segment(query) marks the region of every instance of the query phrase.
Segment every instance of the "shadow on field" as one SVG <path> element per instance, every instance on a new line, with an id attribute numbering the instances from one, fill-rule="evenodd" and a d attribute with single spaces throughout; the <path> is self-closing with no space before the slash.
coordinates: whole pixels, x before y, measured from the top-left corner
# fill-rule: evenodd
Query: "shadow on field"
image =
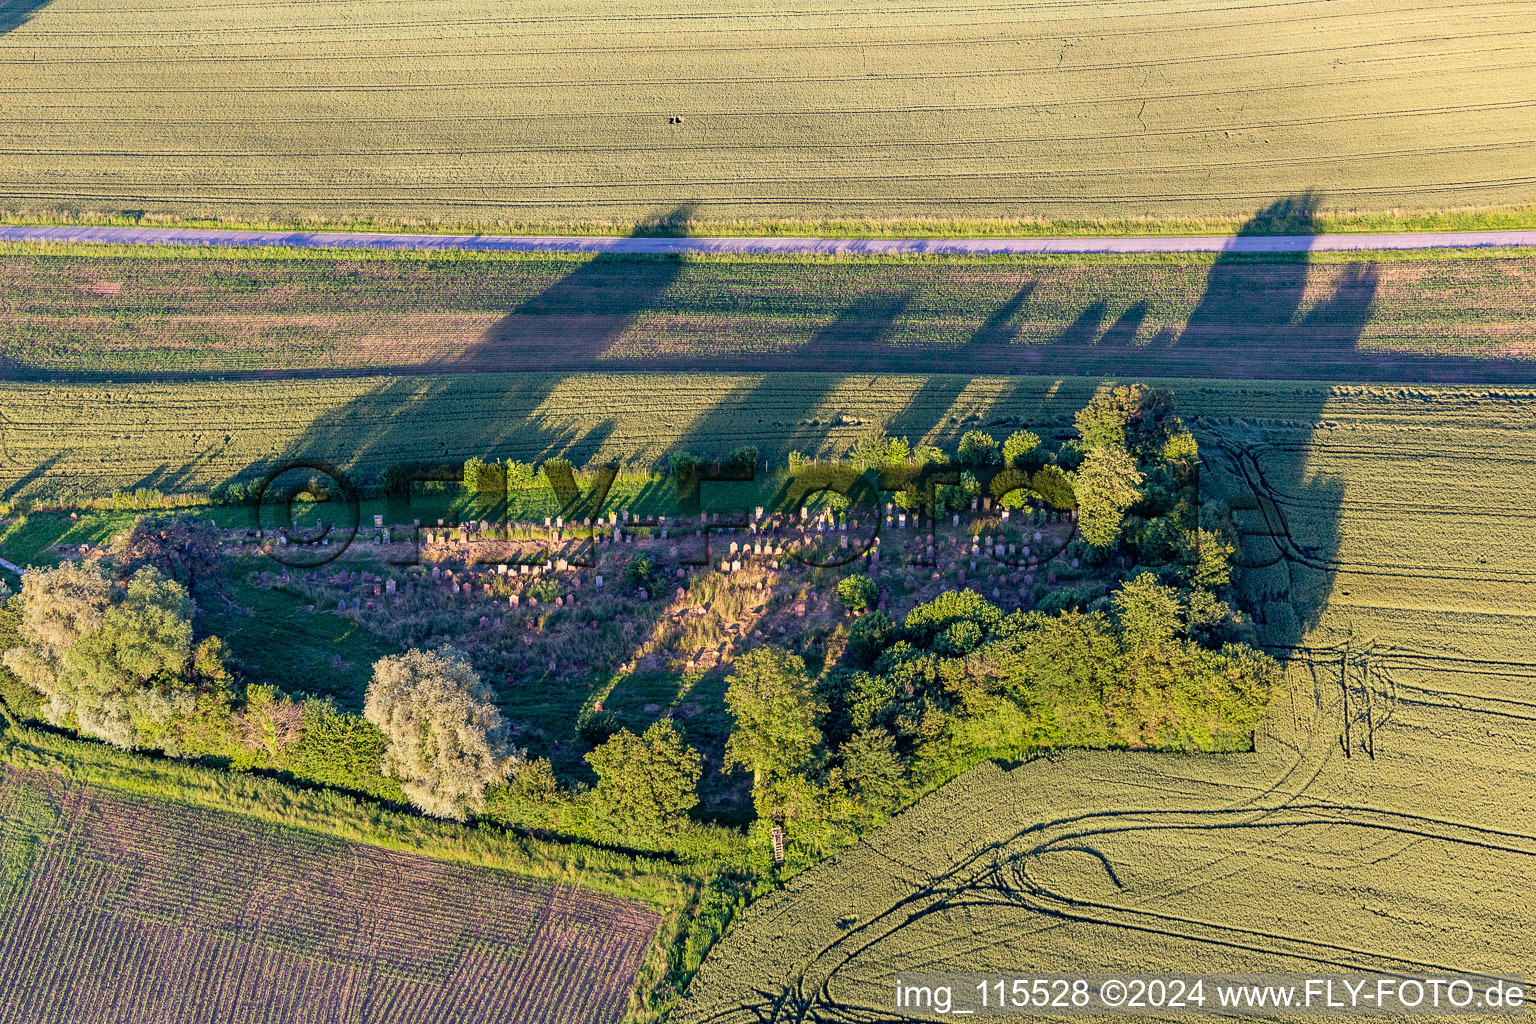
<path id="1" fill-rule="evenodd" d="M 437 372 L 391 377 L 386 383 L 310 424 L 304 435 L 258 471 L 310 458 L 359 471 L 365 479 L 378 476 L 388 465 L 418 461 L 459 460 L 475 455 L 537 461 L 561 454 L 581 459 L 600 449 L 612 428 L 612 422 L 577 429 L 562 415 L 556 393 L 563 379 L 549 373 L 490 375 L 479 371 L 508 368 L 508 353 L 550 329 L 550 320 L 569 322 L 561 336 L 582 340 L 567 346 L 563 359 L 537 369 L 559 371 L 565 363 L 590 369 L 638 315 L 656 307 L 677 276 L 680 261 L 649 261 L 639 274 L 633 261 L 601 254 L 573 264 L 573 269 L 553 285 L 519 304 L 479 341 Z M 655 222 L 685 226 L 693 212 L 685 204 Z"/>
<path id="2" fill-rule="evenodd" d="M 952 443 L 964 430 L 980 427 L 1002 437 L 1018 427 L 1065 434 L 1083 395 L 1023 375 L 1095 377 L 1337 377 L 1360 362 L 1356 346 L 1371 316 L 1378 280 L 1371 264 L 1348 264 L 1319 289 L 1308 256 L 1262 260 L 1230 253 L 1214 259 L 1186 321 L 1143 340 L 1155 294 L 1108 302 L 1089 295 L 1049 345 L 1021 343 L 1040 292 L 1036 281 L 1013 279 L 959 344 L 900 344 L 896 340 L 917 299 L 904 287 L 867 286 L 841 297 L 837 315 L 809 317 L 804 342 L 786 353 L 758 358 L 725 353 L 708 368 L 731 377 L 678 376 L 679 386 L 720 388 L 701 415 L 667 410 L 666 395 L 615 394 L 656 408 L 654 433 L 627 431 L 644 450 L 621 454 L 652 461 L 681 448 L 712 458 L 751 443 L 779 461 L 791 450 L 825 456 L 874 423 L 846 418 L 845 388 L 892 386 L 903 394 L 879 406 L 890 434 Z M 667 307 L 685 264 L 675 260 L 634 260 L 600 256 L 573 263 L 568 274 L 507 312 L 493 329 L 440 372 L 394 377 L 309 424 L 302 437 L 246 476 L 300 460 L 323 460 L 367 482 L 393 464 L 485 457 L 537 461 L 560 455 L 583 464 L 613 440 L 625 408 L 597 418 L 562 411 L 564 394 L 593 403 L 572 389 L 597 385 L 574 372 L 638 367 L 613 349 L 641 317 Z M 1308 508 L 1306 537 L 1293 537 L 1270 504 L 1238 513 L 1249 531 L 1247 592 L 1267 640 L 1282 651 L 1314 624 L 1331 591 L 1342 484 L 1309 473 L 1304 432 L 1325 414 L 1321 391 L 1288 398 L 1283 412 L 1255 406 L 1252 417 L 1200 423 L 1208 499 L 1233 494 L 1285 495 L 1288 507 Z M 1301 196 L 1271 204 L 1245 230 L 1256 234 L 1279 220 L 1298 230 L 1312 227 L 1316 197 Z M 1473 364 L 1426 358 L 1391 363 L 1395 371 L 1435 381 Z M 543 372 L 504 372 L 530 360 L 521 347 L 552 351 L 538 336 L 553 329 L 559 340 Z M 699 359 L 639 363 L 649 370 L 698 371 Z M 175 472 L 166 467 L 143 483 L 173 491 Z M 1002 374 L 1001 380 L 976 381 L 977 374 Z"/>
<path id="3" fill-rule="evenodd" d="M 0 0 L 0 34 L 8 33 L 23 25 L 38 11 L 47 5 L 51 0 Z"/>
<path id="4" fill-rule="evenodd" d="M 912 297 L 901 289 L 874 289 L 849 297 L 839 315 L 815 328 L 808 342 L 778 364 L 779 372 L 743 372 L 720 383 L 707 411 L 690 422 L 676 424 L 631 457 L 656 460 L 677 449 L 717 458 L 744 444 L 756 444 L 780 460 L 789 450 L 824 456 L 868 426 L 845 420 L 839 389 L 859 386 L 841 373 L 799 373 L 787 388 L 781 372 L 803 368 L 811 352 L 820 367 L 848 362 L 886 378 L 907 373 L 923 379 L 888 415 L 886 430 L 916 442 L 981 426 L 1001 436 L 1018 427 L 1069 429 L 1073 410 L 1043 400 L 1025 417 L 1014 412 L 1032 388 L 1004 380 L 988 382 L 984 395 L 967 395 L 973 373 L 997 373 L 996 357 L 1006 353 L 1011 374 L 1038 372 L 1127 378 L 1177 374 L 1175 353 L 1190 356 L 1192 376 L 1277 376 L 1276 369 L 1298 365 L 1298 348 L 1325 346 L 1351 354 L 1370 316 L 1375 272 L 1366 264 L 1331 294 L 1309 295 L 1309 262 L 1305 255 L 1277 264 L 1226 253 L 1212 263 L 1202 294 L 1182 330 L 1136 343 L 1150 307 L 1136 300 L 1115 317 L 1103 301 L 1091 302 L 1045 351 L 1045 365 L 1021 365 L 1016 336 L 1028 316 L 1035 284 L 1024 282 L 961 347 L 891 344 Z M 608 360 L 612 347 L 637 318 L 662 306 L 683 265 L 678 261 L 635 261 L 601 256 L 577 264 L 563 279 L 523 302 L 452 367 L 460 372 L 395 377 L 309 427 L 304 436 L 268 465 L 318 458 L 374 479 L 390 464 L 483 456 L 536 461 L 559 455 L 584 463 L 614 437 L 618 417 L 598 421 L 561 414 L 561 394 L 590 382 L 560 375 L 566 369 L 623 368 L 624 359 Z M 1229 449 L 1206 448 L 1211 486 L 1223 491 L 1273 490 L 1313 509 L 1305 545 L 1264 537 L 1251 541 L 1255 563 L 1285 553 L 1276 565 L 1252 570 L 1256 617 L 1269 623 L 1275 643 L 1294 643 L 1327 599 L 1326 568 L 1332 563 L 1339 485 L 1307 475 L 1304 447 L 1271 445 L 1260 422 L 1220 424 Z M 557 327 L 562 338 L 579 338 L 548 374 L 474 373 L 509 365 L 508 353 L 536 333 Z M 1303 195 L 1266 206 L 1244 231 L 1260 233 L 1276 222 L 1311 228 L 1317 198 Z M 1323 410 L 1290 405 L 1284 415 L 1292 422 L 1315 422 Z M 1265 523 L 1268 508 L 1247 512 L 1253 529 L 1284 532 L 1287 524 Z M 728 354 L 715 367 L 726 372 L 742 370 Z"/>
<path id="5" fill-rule="evenodd" d="M 571 272 L 537 295 L 522 302 L 451 363 L 436 369 L 446 372 L 513 369 L 526 365 L 527 353 L 538 353 L 539 370 L 597 368 L 642 313 L 657 310 L 685 267 L 682 258 L 637 258 L 621 255 L 599 254 L 579 262 Z M 678 233 L 692 218 L 692 206 L 686 204 L 630 234 L 654 234 L 670 225 L 672 233 Z"/>

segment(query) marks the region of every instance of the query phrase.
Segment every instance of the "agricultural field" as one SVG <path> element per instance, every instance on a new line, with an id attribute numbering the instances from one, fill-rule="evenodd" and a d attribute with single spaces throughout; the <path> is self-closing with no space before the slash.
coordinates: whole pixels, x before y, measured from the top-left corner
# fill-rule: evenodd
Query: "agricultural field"
<path id="1" fill-rule="evenodd" d="M 1527 153 L 1536 127 L 1536 30 L 1528 4 L 1438 0 L 1408 9 L 1380 0 L 1234 5 L 1212 2 L 1025 4 L 899 2 L 875 7 L 823 0 L 796 4 L 570 0 L 407 0 L 122 5 L 95 0 L 19 0 L 0 9 L 0 89 L 5 95 L 0 207 L 19 215 L 234 219 L 260 222 L 437 223 L 511 229 L 879 232 L 1198 230 L 1231 226 L 1275 196 L 1317 190 L 1339 224 L 1530 222 L 1536 191 Z"/>
<path id="2" fill-rule="evenodd" d="M 303 458 L 324 459 L 363 480 L 376 479 L 393 463 L 426 458 L 510 457 L 532 461 L 562 455 L 580 463 L 616 459 L 647 466 L 678 447 L 717 455 L 749 442 L 779 465 L 795 449 L 809 455 L 839 453 L 875 425 L 897 435 L 951 444 L 969 427 L 983 425 L 1066 426 L 1098 382 L 1084 378 L 813 374 L 483 374 L 181 383 L 76 384 L 0 383 L 0 488 L 8 499 L 63 503 L 102 497 L 118 489 L 155 488 L 167 493 L 205 493 L 236 476 L 254 480 L 269 468 Z M 1326 386 L 1216 384 L 1185 380 L 1171 384 L 1194 416 L 1243 417 L 1253 414 L 1258 397 L 1267 399 L 1269 416 L 1310 420 L 1331 390 Z M 1360 395 L 1394 393 L 1393 388 L 1359 388 Z"/>
<path id="3" fill-rule="evenodd" d="M 1213 491 L 1245 487 L 1273 501 L 1270 526 L 1247 542 L 1248 569 L 1242 588 L 1263 606 L 1262 636 L 1287 665 L 1287 688 L 1274 699 L 1251 754 L 1200 756 L 1065 752 L 1013 766 L 982 765 L 921 802 L 892 823 L 753 906 L 710 957 L 673 1019 L 681 1024 L 771 1020 L 866 1022 L 913 1019 L 892 1012 L 891 980 L 905 973 L 1001 973 L 1006 976 L 1104 972 L 1533 972 L 1533 909 L 1524 897 L 1536 860 L 1535 667 L 1531 647 L 1536 519 L 1528 499 L 1536 453 L 1528 427 L 1535 395 L 1487 397 L 1417 387 L 1373 398 L 1330 396 L 1307 423 L 1276 418 L 1215 426 L 1203 448 Z"/>
<path id="4" fill-rule="evenodd" d="M 664 370 L 886 372 L 895 365 L 912 372 L 1297 378 L 1332 380 L 1527 381 L 1536 378 L 1536 270 L 1520 250 L 1293 256 L 1157 255 L 898 259 L 873 257 L 362 256 L 324 251 L 217 257 L 189 249 L 134 250 L 73 246 L 0 249 L 0 364 L 11 379 L 71 380 L 313 376 L 384 373 Z"/>
<path id="5" fill-rule="evenodd" d="M 339 1019 L 615 1022 L 624 1017 L 631 983 L 660 922 L 656 912 L 636 902 L 495 870 L 449 863 L 5 766 L 0 772 L 0 946 L 7 968 L 0 976 L 0 1021 L 314 1021 Z"/>
<path id="6" fill-rule="evenodd" d="M 763 458 L 782 465 L 791 451 L 831 457 L 877 425 L 894 435 L 950 446 L 970 427 L 1066 429 L 1099 381 L 1080 377 L 977 377 L 946 374 L 483 374 L 190 383 L 0 384 L 0 489 L 7 499 L 67 503 L 149 486 L 167 493 L 203 493 L 235 477 L 250 479 L 294 459 L 322 459 L 365 481 L 376 481 L 390 464 L 417 459 L 463 459 L 473 456 L 537 460 L 563 455 L 579 463 L 610 460 L 649 466 L 677 448 L 720 455 L 742 444 L 757 444 Z M 1416 435 L 1418 417 L 1431 414 L 1435 429 L 1483 428 L 1495 440 L 1529 423 L 1528 388 L 1351 385 L 1163 379 L 1198 430 L 1230 424 L 1261 432 L 1272 422 L 1316 428 L 1325 409 L 1391 439 Z"/>

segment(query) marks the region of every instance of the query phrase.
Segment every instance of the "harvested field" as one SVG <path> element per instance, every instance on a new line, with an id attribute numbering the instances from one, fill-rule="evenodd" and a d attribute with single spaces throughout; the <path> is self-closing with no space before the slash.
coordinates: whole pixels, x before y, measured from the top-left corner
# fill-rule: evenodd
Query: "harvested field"
<path id="1" fill-rule="evenodd" d="M 157 487 L 168 492 L 201 492 L 238 475 L 254 476 L 281 460 L 317 456 L 365 477 L 379 474 L 391 463 L 420 458 L 463 458 L 473 455 L 542 459 L 554 455 L 650 462 L 676 447 L 721 454 L 744 442 L 758 445 L 764 457 L 782 463 L 790 452 L 837 454 L 876 424 L 913 440 L 952 443 L 974 425 L 1066 426 L 1097 384 L 1093 377 L 973 377 L 952 375 L 720 374 L 618 374 L 470 374 L 416 377 L 166 384 L 0 384 L 0 487 L 6 496 L 54 500 L 109 495 L 116 488 Z M 1324 408 L 1367 431 L 1386 430 L 1393 444 L 1405 437 L 1423 443 L 1423 430 L 1479 429 L 1479 440 L 1518 436 L 1529 424 L 1529 388 L 1371 386 L 1171 380 L 1181 411 L 1208 423 L 1249 423 L 1259 437 L 1269 422 L 1284 422 L 1305 436 L 1319 424 Z"/>
<path id="2" fill-rule="evenodd" d="M 1526 557 L 1536 545 L 1536 518 L 1528 499 L 1536 448 L 1521 423 L 1536 411 L 1530 397 L 1472 416 L 1445 392 L 1418 389 L 1371 397 L 1334 395 L 1306 425 L 1285 417 L 1212 425 L 1202 444 L 1212 491 L 1228 491 L 1240 478 L 1278 504 L 1282 538 L 1250 540 L 1248 558 L 1277 564 L 1245 573 L 1241 589 L 1261 605 L 1262 635 L 1287 663 L 1288 690 L 1274 700 L 1253 754 L 1207 757 L 1071 752 L 1005 770 L 989 763 L 959 778 L 880 831 L 756 905 L 708 959 L 675 1018 L 681 1024 L 750 1022 L 774 1006 L 807 1023 L 892 1021 L 890 980 L 903 973 L 976 972 L 1028 977 L 1079 972 L 1532 972 L 1536 912 L 1522 894 L 1536 868 L 1536 655 L 1529 640 L 1536 615 L 1536 579 Z"/>
<path id="3" fill-rule="evenodd" d="M 1528 257 L 1418 254 L 1379 259 L 1206 256 L 1060 257 L 932 260 L 586 257 L 371 258 L 309 254 L 269 258 L 71 254 L 0 254 L 0 360 L 12 378 L 68 379 L 406 372 L 654 370 L 879 372 L 897 364 L 914 372 L 1121 374 L 1339 380 L 1507 381 L 1536 379 L 1536 271 Z"/>
<path id="4" fill-rule="evenodd" d="M 1093 392 L 1091 379 L 805 374 L 533 374 L 529 373 L 161 384 L 0 384 L 0 487 L 5 495 L 52 500 L 106 495 L 118 488 L 156 487 L 166 491 L 204 491 L 241 473 L 256 477 L 268 466 L 295 457 L 318 457 L 365 476 L 380 474 L 390 463 L 425 458 L 465 458 L 471 455 L 542 459 L 562 452 L 581 461 L 599 457 L 648 462 L 679 446 L 716 454 L 750 442 L 779 464 L 795 449 L 808 453 L 840 451 L 877 422 L 898 434 L 952 441 L 969 425 L 1012 417 L 1032 423 L 1066 422 Z M 1297 394 L 1311 417 L 1328 388 L 1218 386 L 1191 401 L 1213 414 L 1240 415 L 1252 410 L 1253 394 L 1268 394 L 1278 401 Z"/>
<path id="5" fill-rule="evenodd" d="M 660 921 L 654 912 L 628 901 L 487 869 L 450 864 L 275 826 L 233 815 L 127 795 L 8 768 L 0 771 L 0 936 L 0 1021 L 413 1021 L 603 1022 L 622 1018 L 632 979 Z"/>
<path id="6" fill-rule="evenodd" d="M 829 0 L 783 5 L 550 0 L 529 6 L 501 0 L 370 0 L 133 6 L 89 0 L 26 1 L 0 12 L 0 88 L 5 96 L 0 202 L 4 207 L 254 218 L 403 219 L 531 226 L 713 224 L 759 230 L 910 220 L 941 231 L 1032 218 L 1243 217 L 1272 196 L 1320 189 L 1331 208 L 1367 213 L 1536 204 L 1528 150 L 1536 131 L 1536 32 L 1529 5 L 1438 0 L 1407 10 L 1383 0 L 1265 4 L 1174 3 L 1027 5 L 894 3 L 877 8 Z"/>

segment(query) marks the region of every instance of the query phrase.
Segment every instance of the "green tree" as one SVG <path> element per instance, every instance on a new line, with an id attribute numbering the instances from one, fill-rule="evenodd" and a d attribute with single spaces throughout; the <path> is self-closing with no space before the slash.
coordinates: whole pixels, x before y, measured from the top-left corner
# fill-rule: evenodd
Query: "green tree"
<path id="1" fill-rule="evenodd" d="M 1161 450 L 1160 455 L 1163 460 L 1172 462 L 1177 461 L 1192 460 L 1198 457 L 1198 444 L 1192 433 L 1185 428 L 1170 435 L 1164 443 Z"/>
<path id="2" fill-rule="evenodd" d="M 674 831 L 698 802 L 696 788 L 702 772 L 700 755 L 685 743 L 671 719 L 660 719 L 639 736 L 622 728 L 585 757 L 599 778 L 593 797 L 603 813 L 622 825 L 666 832 Z"/>
<path id="3" fill-rule="evenodd" d="M 1122 448 L 1107 446 L 1091 449 L 1077 471 L 1073 480 L 1079 511 L 1079 531 L 1087 542 L 1098 547 L 1110 547 L 1119 537 L 1125 513 L 1142 496 L 1139 487 L 1144 478 L 1131 455 Z"/>
<path id="4" fill-rule="evenodd" d="M 992 435 L 980 430 L 970 430 L 963 435 L 958 446 L 958 460 L 961 465 L 974 468 L 988 467 L 1000 463 L 1002 459 L 998 442 Z"/>
<path id="5" fill-rule="evenodd" d="M 736 661 L 733 673 L 728 678 L 725 702 L 735 724 L 726 746 L 725 767 L 741 766 L 753 772 L 755 790 L 759 791 L 776 777 L 794 775 L 808 769 L 822 740 L 820 721 L 828 708 L 817 694 L 801 657 L 777 648 L 765 646 L 754 649 Z"/>
<path id="6" fill-rule="evenodd" d="M 1231 559 L 1235 553 L 1235 546 L 1219 533 L 1201 527 L 1189 532 L 1186 539 L 1186 550 L 1182 553 L 1186 562 L 1191 563 L 1188 576 L 1191 586 L 1215 592 L 1221 591 L 1232 583 Z"/>
<path id="7" fill-rule="evenodd" d="M 753 445 L 742 445 L 733 450 L 727 460 L 728 465 L 737 470 L 744 471 L 754 470 L 760 456 L 759 449 Z"/>
<path id="8" fill-rule="evenodd" d="M 469 494 L 474 505 L 481 507 L 493 506 L 504 500 L 508 484 L 506 469 L 494 459 L 487 461 L 477 457 L 470 457 L 463 465 L 461 480 L 462 489 Z"/>
<path id="9" fill-rule="evenodd" d="M 869 575 L 856 573 L 848 576 L 839 581 L 836 587 L 837 596 L 848 610 L 855 612 L 864 610 L 877 600 L 879 591 L 878 585 Z"/>
<path id="10" fill-rule="evenodd" d="M 1072 481 L 1064 471 L 1056 466 L 1044 466 L 1030 477 L 1031 489 L 1053 507 L 1057 509 L 1070 509 L 1078 506 L 1078 499 Z"/>
<path id="11" fill-rule="evenodd" d="M 1118 629 L 1128 648 L 1139 651 L 1164 645 L 1186 631 L 1186 607 L 1177 590 L 1160 583 L 1152 572 L 1139 575 L 1124 584 L 1111 598 Z"/>
<path id="12" fill-rule="evenodd" d="M 1177 417 L 1173 416 L 1172 393 L 1138 383 L 1124 386 L 1106 383 L 1099 386 L 1089 403 L 1075 415 L 1075 422 L 1082 446 L 1090 451 L 1105 447 L 1125 448 L 1142 459 L 1158 455 L 1170 436 L 1183 429 Z"/>
<path id="13" fill-rule="evenodd" d="M 174 717 L 194 710 L 199 681 L 192 665 L 192 606 L 183 587 L 150 565 L 138 569 L 122 592 L 112 587 L 98 566 L 70 565 L 48 571 L 28 573 L 23 585 L 22 647 L 6 653 L 6 666 L 49 699 L 43 714 L 56 725 L 76 725 L 81 733 L 128 749 L 154 739 L 175 754 L 175 740 L 162 732 Z"/>
<path id="14" fill-rule="evenodd" d="M 1014 431 L 1002 444 L 1002 460 L 1005 465 L 1012 467 L 1022 467 L 1027 457 L 1035 455 L 1040 447 L 1039 435 L 1027 430 Z"/>
<path id="15" fill-rule="evenodd" d="M 897 626 L 886 611 L 877 610 L 859 618 L 849 630 L 846 655 L 854 664 L 864 667 L 870 667 L 894 638 Z"/>
<path id="16" fill-rule="evenodd" d="M 73 713 L 72 688 L 61 683 L 64 656 L 80 638 L 98 628 L 113 596 L 113 586 L 98 563 L 66 562 L 52 569 L 31 569 L 23 577 L 20 597 L 21 613 L 17 631 L 20 643 L 4 652 L 4 664 L 22 682 L 49 700 L 42 712 L 48 721 L 63 726 Z"/>
<path id="17" fill-rule="evenodd" d="M 81 637 L 64 656 L 59 694 L 69 705 L 81 732 L 127 749 L 159 740 L 159 745 L 176 746 L 163 731 L 173 718 L 189 714 L 195 707 L 197 684 L 189 669 L 192 656 L 192 605 L 183 586 L 147 565 L 132 576 L 123 596 L 104 611 L 99 627 Z"/>
<path id="18" fill-rule="evenodd" d="M 905 766 L 896 750 L 894 739 L 885 729 L 867 729 L 854 735 L 844 744 L 839 752 L 843 776 L 850 790 L 866 807 L 878 814 L 890 813 L 899 804 L 905 777 Z"/>
<path id="19" fill-rule="evenodd" d="M 927 603 L 914 607 L 908 614 L 903 624 L 905 635 L 915 644 L 925 647 L 931 644 L 935 638 L 957 623 L 973 623 L 982 634 L 988 633 L 1002 621 L 1003 616 L 999 608 L 974 591 L 968 589 L 960 591 L 944 591 Z"/>
<path id="20" fill-rule="evenodd" d="M 413 650 L 378 660 L 365 699 L 364 718 L 382 731 L 389 742 L 381 765 L 384 774 L 399 781 L 408 798 L 421 810 L 438 817 L 460 820 L 484 808 L 486 788 L 507 778 L 526 758 L 509 743 L 506 723 L 492 702 L 492 695 L 462 652 L 445 645 L 434 651 Z"/>

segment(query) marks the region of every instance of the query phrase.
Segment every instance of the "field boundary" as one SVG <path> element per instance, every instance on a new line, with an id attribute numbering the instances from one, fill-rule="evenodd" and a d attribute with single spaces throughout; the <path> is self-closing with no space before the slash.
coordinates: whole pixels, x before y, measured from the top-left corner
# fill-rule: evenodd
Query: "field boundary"
<path id="1" fill-rule="evenodd" d="M 550 253 L 581 253 L 622 255 L 746 254 L 751 255 L 1082 255 L 1124 253 L 1177 253 L 1294 254 L 1349 251 L 1536 247 L 1536 230 L 1421 232 L 1294 235 L 1131 236 L 1086 238 L 897 238 L 558 236 L 465 235 L 318 231 L 268 231 L 202 228 L 0 225 L 0 242 L 210 246 Z"/>

